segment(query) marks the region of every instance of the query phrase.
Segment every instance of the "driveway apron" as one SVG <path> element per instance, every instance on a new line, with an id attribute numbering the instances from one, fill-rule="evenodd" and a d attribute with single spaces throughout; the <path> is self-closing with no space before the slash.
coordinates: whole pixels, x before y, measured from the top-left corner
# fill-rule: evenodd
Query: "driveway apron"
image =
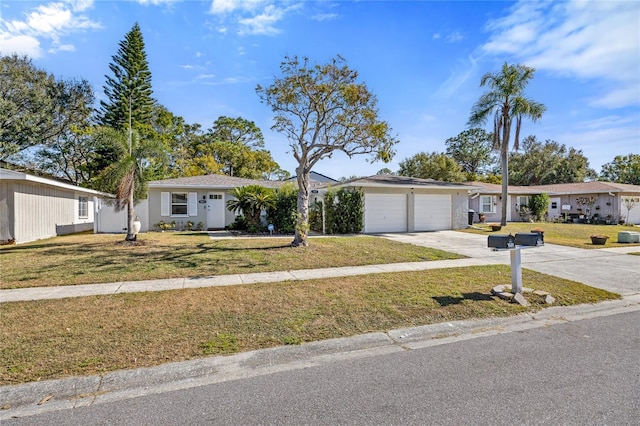
<path id="1" fill-rule="evenodd" d="M 590 286 L 603 289 L 624 295 L 640 294 L 640 257 L 627 254 L 628 251 L 640 251 L 640 247 L 636 246 L 635 250 L 627 248 L 585 249 L 548 244 L 544 246 L 522 250 L 522 266 L 539 272 L 583 283 Z M 487 236 L 455 231 L 387 234 L 379 234 L 382 237 L 401 242 L 440 249 L 483 260 L 487 264 L 510 264 L 510 257 L 508 251 L 493 251 L 487 247 Z"/>

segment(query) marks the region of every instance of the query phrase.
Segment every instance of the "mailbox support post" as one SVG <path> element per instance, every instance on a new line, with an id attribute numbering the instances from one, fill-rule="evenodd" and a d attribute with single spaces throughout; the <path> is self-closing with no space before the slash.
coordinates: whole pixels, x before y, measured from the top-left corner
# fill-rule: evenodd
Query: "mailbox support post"
<path id="1" fill-rule="evenodd" d="M 512 291 L 513 294 L 522 293 L 522 279 L 521 256 L 521 250 L 519 246 L 517 246 L 514 248 L 509 250 L 510 252 Z"/>

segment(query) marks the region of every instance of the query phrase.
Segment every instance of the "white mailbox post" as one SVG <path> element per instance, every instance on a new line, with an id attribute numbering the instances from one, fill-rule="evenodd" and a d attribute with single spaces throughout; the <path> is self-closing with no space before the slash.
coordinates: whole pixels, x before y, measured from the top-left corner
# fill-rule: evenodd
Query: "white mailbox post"
<path id="1" fill-rule="evenodd" d="M 522 293 L 522 279 L 521 248 L 534 248 L 544 245 L 544 239 L 542 231 L 532 233 L 518 233 L 514 236 L 510 235 L 500 235 L 490 236 L 488 240 L 488 247 L 495 251 L 510 250 L 510 258 L 512 294 Z"/>

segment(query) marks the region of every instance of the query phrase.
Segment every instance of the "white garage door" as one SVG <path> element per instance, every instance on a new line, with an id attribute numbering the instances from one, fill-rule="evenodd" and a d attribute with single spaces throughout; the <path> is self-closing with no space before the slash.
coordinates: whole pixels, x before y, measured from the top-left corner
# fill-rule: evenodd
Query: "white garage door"
<path id="1" fill-rule="evenodd" d="M 452 228 L 451 197 L 449 194 L 442 195 L 422 194 L 417 194 L 415 197 L 414 209 L 415 225 L 415 231 L 426 231 L 447 230 Z"/>
<path id="2" fill-rule="evenodd" d="M 407 196 L 404 194 L 365 194 L 365 207 L 364 232 L 368 233 L 391 232 L 407 232 Z"/>

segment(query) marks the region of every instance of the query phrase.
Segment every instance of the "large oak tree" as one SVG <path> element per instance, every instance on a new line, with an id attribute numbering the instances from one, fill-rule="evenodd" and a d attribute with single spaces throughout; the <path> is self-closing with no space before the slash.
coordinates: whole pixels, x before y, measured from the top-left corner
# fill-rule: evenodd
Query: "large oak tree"
<path id="1" fill-rule="evenodd" d="M 522 152 L 511 153 L 509 157 L 509 184 L 526 186 L 531 185 L 541 185 L 582 182 L 595 179 L 597 175 L 595 171 L 589 167 L 588 159 L 583 155 L 581 150 L 569 147 L 549 139 L 543 143 L 539 141 L 533 136 L 528 136 L 522 141 Z"/>
<path id="2" fill-rule="evenodd" d="M 640 154 L 630 154 L 626 155 L 619 155 L 614 158 L 613 161 L 607 163 L 602 166 L 601 175 L 601 179 L 603 180 L 627 184 L 640 185 Z"/>
<path id="3" fill-rule="evenodd" d="M 0 57 L 0 159 L 5 159 L 26 149 L 37 146 L 41 147 L 53 143 L 58 143 L 68 136 L 73 127 L 82 127 L 86 125 L 92 112 L 93 93 L 87 80 L 58 80 L 52 75 L 34 66 L 29 57 L 14 55 Z"/>
<path id="4" fill-rule="evenodd" d="M 400 162 L 399 167 L 398 175 L 402 176 L 413 177 L 424 179 L 431 179 L 448 182 L 461 182 L 466 178 L 461 167 L 455 159 L 443 153 L 434 152 L 430 153 L 421 152 Z"/>
<path id="5" fill-rule="evenodd" d="M 263 102 L 270 106 L 275 114 L 273 129 L 286 135 L 298 165 L 296 171 L 298 190 L 296 231 L 292 246 L 306 246 L 308 233 L 310 174 L 315 164 L 322 159 L 331 157 L 334 152 L 341 151 L 350 157 L 359 154 L 372 154 L 372 160 L 390 161 L 394 153 L 393 148 L 396 142 L 389 125 L 378 117 L 377 100 L 364 83 L 358 82 L 358 73 L 347 66 L 345 60 L 340 55 L 323 65 L 311 65 L 308 58 L 299 59 L 295 56 L 285 58 L 280 67 L 282 74 L 268 87 L 257 86 L 256 91 Z"/>

